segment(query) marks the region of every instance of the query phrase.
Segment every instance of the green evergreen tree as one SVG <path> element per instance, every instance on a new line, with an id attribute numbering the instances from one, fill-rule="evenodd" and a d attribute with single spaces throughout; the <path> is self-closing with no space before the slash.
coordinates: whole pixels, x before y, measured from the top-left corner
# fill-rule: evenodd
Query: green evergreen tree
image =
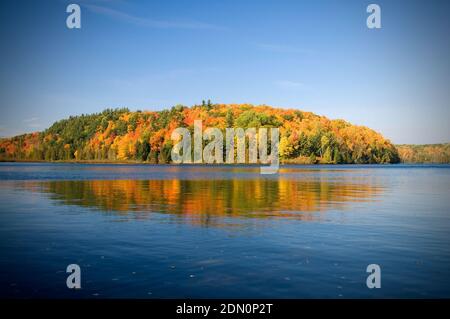
<path id="1" fill-rule="evenodd" d="M 226 114 L 226 127 L 229 128 L 233 128 L 234 123 L 233 112 L 232 113 L 231 109 L 228 109 L 227 113 Z"/>

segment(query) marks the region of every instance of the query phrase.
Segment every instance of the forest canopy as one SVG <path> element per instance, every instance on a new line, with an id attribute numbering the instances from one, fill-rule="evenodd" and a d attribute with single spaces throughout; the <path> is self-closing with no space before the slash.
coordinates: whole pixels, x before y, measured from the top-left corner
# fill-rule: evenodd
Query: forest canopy
<path id="1" fill-rule="evenodd" d="M 442 144 L 436 144 L 414 145 L 397 145 L 401 162 L 406 163 L 435 163 L 437 164 L 450 163 L 450 143 L 446 143 Z"/>
<path id="2" fill-rule="evenodd" d="M 56 122 L 44 131 L 7 138 L 0 140 L 0 160 L 63 161 L 133 161 L 155 163 L 171 163 L 170 154 L 172 147 L 171 132 L 178 127 L 184 127 L 193 130 L 194 120 L 202 120 L 204 127 L 216 127 L 224 131 L 228 127 L 254 128 L 267 127 L 280 127 L 280 158 L 282 163 L 303 163 L 307 164 L 322 163 L 334 164 L 349 163 L 361 164 L 378 163 L 396 163 L 400 161 L 397 148 L 380 134 L 366 127 L 353 125 L 343 120 L 331 120 L 325 117 L 295 109 L 282 109 L 263 105 L 255 106 L 248 104 L 213 104 L 209 101 L 190 107 L 179 105 L 163 111 L 131 111 L 127 108 L 107 109 L 100 113 L 70 117 Z"/>

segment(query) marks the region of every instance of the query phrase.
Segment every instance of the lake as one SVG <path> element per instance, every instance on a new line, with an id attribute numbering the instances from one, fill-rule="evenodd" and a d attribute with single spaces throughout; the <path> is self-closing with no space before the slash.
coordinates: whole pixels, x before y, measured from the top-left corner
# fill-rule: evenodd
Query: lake
<path id="1" fill-rule="evenodd" d="M 324 298 L 450 298 L 450 165 L 361 165 L 281 166 L 278 175 L 260 175 L 257 166 L 223 166 L 0 163 L 0 296 L 11 298 Z M 81 290 L 71 290 L 66 287 L 66 266 L 77 263 L 81 269 Z M 381 269 L 381 288 L 369 289 L 366 284 L 368 264 L 378 264 Z"/>

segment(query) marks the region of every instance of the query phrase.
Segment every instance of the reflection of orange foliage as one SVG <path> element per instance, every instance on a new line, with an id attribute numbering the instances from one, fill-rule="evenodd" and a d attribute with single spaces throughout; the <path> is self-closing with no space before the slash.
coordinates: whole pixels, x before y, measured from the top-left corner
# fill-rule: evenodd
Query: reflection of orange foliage
<path id="1" fill-rule="evenodd" d="M 319 218 L 318 216 L 304 213 L 313 212 L 322 212 L 332 209 L 344 209 L 350 202 L 368 201 L 373 200 L 383 190 L 375 185 L 358 183 L 352 180 L 332 181 L 316 179 L 299 180 L 291 178 L 261 179 L 248 180 L 238 179 L 214 180 L 181 180 L 177 179 L 163 180 L 105 180 L 83 181 L 54 181 L 37 183 L 40 189 L 55 196 L 66 204 L 74 204 L 127 214 L 132 211 L 139 215 L 151 212 L 177 214 L 184 216 L 193 222 L 199 222 L 206 223 L 214 218 L 230 216 L 249 217 L 285 217 L 303 219 Z M 36 189 L 36 182 L 31 182 L 32 189 Z"/>

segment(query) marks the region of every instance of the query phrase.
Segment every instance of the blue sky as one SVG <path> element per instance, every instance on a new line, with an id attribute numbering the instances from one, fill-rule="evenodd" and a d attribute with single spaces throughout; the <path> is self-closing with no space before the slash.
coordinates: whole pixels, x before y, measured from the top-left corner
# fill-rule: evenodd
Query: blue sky
<path id="1" fill-rule="evenodd" d="M 450 1 L 337 1 L 270 1 L 258 0 L 126 1 L 117 0 L 73 1 L 0 1 L 0 35 L 1 43 L 0 66 L 0 137 L 44 129 L 57 120 L 73 115 L 96 112 L 108 107 L 128 107 L 133 110 L 158 110 L 178 104 L 193 105 L 207 98 L 218 103 L 250 103 L 302 109 L 333 118 L 343 118 L 355 124 L 368 126 L 380 132 L 395 143 L 427 143 L 450 142 L 450 80 L 450 18 Z M 366 28 L 366 6 L 374 2 L 381 6 L 382 29 L 376 30 Z M 81 30 L 66 28 L 66 7 L 70 2 L 81 5 Z"/>

